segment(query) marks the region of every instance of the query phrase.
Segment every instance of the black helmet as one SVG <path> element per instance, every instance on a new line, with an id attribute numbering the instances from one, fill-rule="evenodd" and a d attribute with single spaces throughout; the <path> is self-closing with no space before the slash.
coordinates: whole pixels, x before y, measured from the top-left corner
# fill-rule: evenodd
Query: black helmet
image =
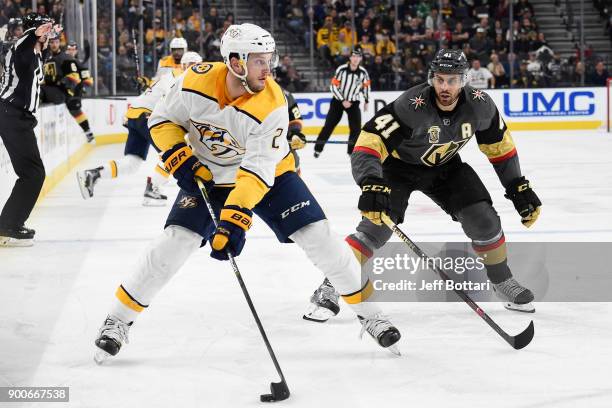
<path id="1" fill-rule="evenodd" d="M 42 25 L 48 23 L 53 23 L 54 21 L 53 19 L 46 15 L 41 14 L 32 12 L 28 14 L 23 18 L 23 27 L 24 31 L 33 28 L 37 28 Z"/>
<path id="2" fill-rule="evenodd" d="M 14 18 L 11 18 L 9 21 L 7 26 L 8 30 L 12 32 L 14 30 L 18 27 L 23 25 L 22 19 L 18 17 Z"/>
<path id="3" fill-rule="evenodd" d="M 465 54 L 460 50 L 454 50 L 440 49 L 430 64 L 430 76 L 437 72 L 447 74 L 460 74 L 465 75 L 469 69 L 469 65 Z"/>
<path id="4" fill-rule="evenodd" d="M 67 48 L 77 48 L 78 50 L 78 44 L 74 41 L 69 41 L 67 44 Z"/>

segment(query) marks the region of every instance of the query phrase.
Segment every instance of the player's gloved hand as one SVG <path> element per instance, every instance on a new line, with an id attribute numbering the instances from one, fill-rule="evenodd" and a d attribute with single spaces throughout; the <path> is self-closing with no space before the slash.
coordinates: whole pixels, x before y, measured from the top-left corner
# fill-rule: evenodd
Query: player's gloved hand
<path id="1" fill-rule="evenodd" d="M 304 148 L 307 142 L 306 136 L 300 132 L 294 132 L 289 141 L 290 147 L 294 150 L 298 150 Z"/>
<path id="2" fill-rule="evenodd" d="M 193 154 L 191 148 L 184 143 L 179 143 L 162 154 L 161 158 L 167 171 L 175 177 L 180 188 L 191 194 L 200 195 L 200 191 L 195 179 L 196 177 L 202 180 L 206 187 L 207 191 L 211 189 L 214 184 L 212 180 L 213 176 L 208 167 L 199 161 Z"/>
<path id="3" fill-rule="evenodd" d="M 382 224 L 381 213 L 386 213 L 390 208 L 390 199 L 391 189 L 384 179 L 377 177 L 368 177 L 362 181 L 361 185 L 362 193 L 359 199 L 358 206 L 359 210 L 361 210 L 361 214 L 375 224 L 380 225 Z"/>
<path id="4" fill-rule="evenodd" d="M 246 231 L 252 226 L 252 211 L 236 206 L 231 205 L 229 206 L 224 206 L 220 214 L 220 220 L 218 226 L 213 235 L 211 242 L 212 250 L 210 256 L 219 260 L 228 260 L 229 258 L 226 251 L 228 251 L 234 256 L 238 256 L 241 252 L 244 246 L 246 239 Z"/>
<path id="5" fill-rule="evenodd" d="M 524 178 L 526 177 L 521 177 L 514 180 L 506 190 L 505 197 L 509 199 L 513 202 L 515 208 L 521 217 L 521 221 L 526 227 L 530 227 L 537 219 L 540 213 L 541 202 L 535 193 L 531 188 L 529 181 Z"/>
<path id="6" fill-rule="evenodd" d="M 136 78 L 137 84 L 140 91 L 141 92 L 143 92 L 151 86 L 151 79 L 145 76 L 140 76 Z"/>

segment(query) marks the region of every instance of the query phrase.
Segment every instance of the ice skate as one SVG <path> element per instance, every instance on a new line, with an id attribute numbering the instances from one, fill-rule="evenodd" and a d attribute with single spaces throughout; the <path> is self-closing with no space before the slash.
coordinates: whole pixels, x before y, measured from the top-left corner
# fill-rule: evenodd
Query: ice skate
<path id="1" fill-rule="evenodd" d="M 17 228 L 12 228 L 0 227 L 0 247 L 29 247 L 34 245 L 34 239 L 35 231 L 24 226 Z"/>
<path id="2" fill-rule="evenodd" d="M 167 203 L 167 196 L 162 194 L 161 193 L 159 187 L 154 185 L 153 184 L 150 177 L 147 180 L 146 188 L 144 193 L 143 206 L 154 206 L 152 207 L 165 206 Z"/>
<path id="3" fill-rule="evenodd" d="M 498 284 L 493 284 L 494 291 L 502 301 L 505 308 L 509 310 L 530 313 L 534 313 L 536 308 L 530 303 L 534 300 L 534 296 L 530 290 L 522 286 L 512 277 Z"/>
<path id="4" fill-rule="evenodd" d="M 312 294 L 310 301 L 311 303 L 307 311 L 303 316 L 303 319 L 318 322 L 324 322 L 338 314 L 340 310 L 339 302 L 339 295 L 331 284 L 327 278 L 325 279 L 318 289 Z"/>
<path id="5" fill-rule="evenodd" d="M 113 316 L 109 315 L 100 329 L 98 337 L 95 341 L 97 348 L 94 357 L 94 361 L 99 365 L 118 354 L 123 344 L 129 343 L 128 338 L 128 333 L 132 323 L 126 323 Z"/>
<path id="6" fill-rule="evenodd" d="M 366 332 L 376 340 L 380 346 L 387 349 L 396 355 L 400 356 L 401 354 L 396 342 L 397 343 L 401 337 L 399 330 L 395 327 L 392 324 L 387 317 L 380 313 L 367 317 L 357 316 L 362 326 L 360 337 Z"/>
<path id="7" fill-rule="evenodd" d="M 77 172 L 77 178 L 81 193 L 83 199 L 88 199 L 94 196 L 94 187 L 97 182 L 100 178 L 100 171 L 103 167 L 97 167 L 99 168 L 89 169 Z"/>

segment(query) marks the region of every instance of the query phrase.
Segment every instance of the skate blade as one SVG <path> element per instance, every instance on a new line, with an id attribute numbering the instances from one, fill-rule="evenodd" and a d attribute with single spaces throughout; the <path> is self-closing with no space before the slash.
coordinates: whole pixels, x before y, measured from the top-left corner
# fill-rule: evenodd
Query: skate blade
<path id="1" fill-rule="evenodd" d="M 167 200 L 156 199 L 145 197 L 143 201 L 142 205 L 146 207 L 163 207 L 167 205 Z"/>
<path id="2" fill-rule="evenodd" d="M 303 315 L 303 319 L 315 322 L 323 323 L 336 315 L 330 310 L 313 304 L 311 304 L 307 312 Z"/>
<path id="3" fill-rule="evenodd" d="M 504 302 L 503 304 L 506 309 L 511 311 L 515 311 L 525 313 L 535 313 L 535 309 L 533 305 L 531 303 L 523 304 L 518 304 L 510 302 Z"/>
<path id="4" fill-rule="evenodd" d="M 95 352 L 94 356 L 94 360 L 97 365 L 101 365 L 112 358 L 113 356 L 107 352 L 101 349 L 99 349 Z"/>
<path id="5" fill-rule="evenodd" d="M 34 245 L 34 240 L 32 239 L 17 239 L 10 237 L 4 237 L 0 236 L 0 247 L 30 247 Z"/>
<path id="6" fill-rule="evenodd" d="M 388 350 L 393 354 L 397 356 L 401 356 L 401 353 L 399 347 L 395 344 L 392 345 L 386 348 Z"/>
<path id="7" fill-rule="evenodd" d="M 82 171 L 78 171 L 76 174 L 77 180 L 81 195 L 84 200 L 87 200 L 91 198 L 89 194 L 89 192 L 85 186 L 85 173 Z"/>

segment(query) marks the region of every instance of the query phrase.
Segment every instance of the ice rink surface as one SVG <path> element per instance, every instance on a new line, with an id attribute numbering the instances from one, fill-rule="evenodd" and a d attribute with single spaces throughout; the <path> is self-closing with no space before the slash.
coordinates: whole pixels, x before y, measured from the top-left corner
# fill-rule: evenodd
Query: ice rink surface
<path id="1" fill-rule="evenodd" d="M 28 224 L 37 230 L 37 244 L 32 248 L 0 249 L 0 386 L 70 386 L 70 407 L 235 407 L 260 406 L 259 397 L 277 377 L 229 265 L 210 259 L 208 247 L 197 252 L 136 322 L 130 333 L 130 342 L 109 365 L 97 367 L 92 360 L 95 337 L 113 299 L 115 289 L 144 248 L 162 229 L 169 208 L 143 208 L 140 203 L 149 166 L 143 166 L 137 176 L 113 181 L 101 180 L 94 199 L 86 202 L 80 197 L 74 174 L 70 174 L 36 209 Z M 378 347 L 370 338 L 358 339 L 360 326 L 345 305 L 338 317 L 323 325 L 302 320 L 309 297 L 323 277 L 294 245 L 280 245 L 261 220 L 256 219 L 238 264 L 293 392 L 290 399 L 278 404 L 289 407 L 510 407 L 515 408 L 612 407 L 612 334 L 611 303 L 538 303 L 536 315 L 511 313 L 495 302 L 482 306 L 508 333 L 517 334 L 534 318 L 536 336 L 527 349 L 514 351 L 463 303 L 388 303 L 382 305 L 402 333 L 400 358 Z M 612 136 L 599 132 L 514 132 L 523 170 L 543 202 L 541 217 L 531 230 L 524 229 L 511 203 L 503 198 L 503 191 L 492 168 L 473 141 L 462 150 L 462 158 L 475 168 L 490 190 L 508 241 L 612 241 Z M 359 192 L 351 177 L 344 145 L 329 145 L 318 160 L 313 159 L 311 144 L 301 153 L 303 177 L 325 210 L 336 231 L 343 236 L 351 232 L 360 218 L 355 205 Z M 403 228 L 416 241 L 465 241 L 461 228 L 422 194 L 413 194 Z M 122 154 L 121 145 L 99 146 L 81 167 L 91 167 Z M 7 407 L 40 405 L 9 403 Z M 166 190 L 174 199 L 176 186 Z"/>

